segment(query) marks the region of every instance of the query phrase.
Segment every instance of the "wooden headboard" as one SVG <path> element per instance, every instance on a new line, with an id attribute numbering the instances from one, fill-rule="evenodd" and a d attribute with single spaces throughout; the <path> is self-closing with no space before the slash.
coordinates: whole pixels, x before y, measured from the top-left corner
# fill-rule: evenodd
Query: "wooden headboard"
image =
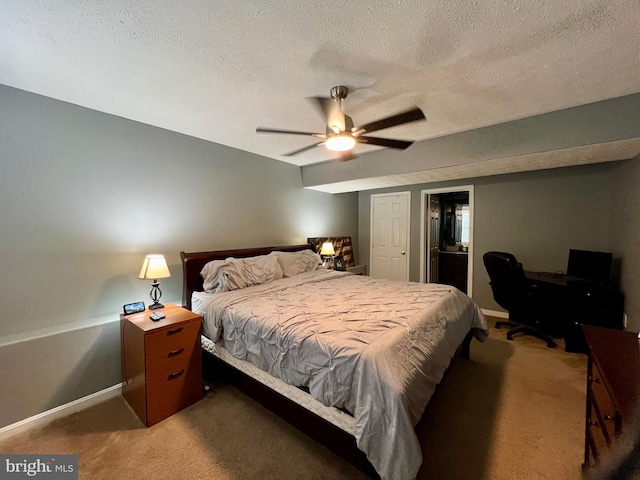
<path id="1" fill-rule="evenodd" d="M 180 252 L 183 270 L 183 285 L 182 304 L 186 309 L 191 309 L 191 299 L 193 291 L 203 291 L 203 280 L 200 273 L 205 264 L 213 260 L 223 260 L 229 257 L 241 258 L 268 254 L 274 251 L 280 251 L 291 252 L 309 249 L 315 251 L 313 245 L 309 244 L 301 244 L 298 245 L 263 247 L 215 251 L 186 253 L 188 252 Z"/>

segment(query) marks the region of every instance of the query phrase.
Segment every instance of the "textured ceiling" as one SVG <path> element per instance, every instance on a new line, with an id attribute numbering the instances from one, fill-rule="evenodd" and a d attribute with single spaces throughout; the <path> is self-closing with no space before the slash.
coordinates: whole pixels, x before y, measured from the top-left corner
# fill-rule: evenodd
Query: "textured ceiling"
<path id="1" fill-rule="evenodd" d="M 0 0 L 0 83 L 298 165 L 312 164 L 332 157 L 322 147 L 291 158 L 279 155 L 314 142 L 306 137 L 254 133 L 257 126 L 323 132 L 323 121 L 306 97 L 328 94 L 333 85 L 346 85 L 352 88 L 344 108 L 359 125 L 418 105 L 426 113 L 428 121 L 377 132 L 377 136 L 423 140 L 634 93 L 640 92 L 640 0 L 482 0 L 455 3 L 449 0 L 333 1 L 316 2 L 293 0 L 251 1 L 69 0 Z M 358 153 L 366 153 L 368 147 L 358 146 Z"/>

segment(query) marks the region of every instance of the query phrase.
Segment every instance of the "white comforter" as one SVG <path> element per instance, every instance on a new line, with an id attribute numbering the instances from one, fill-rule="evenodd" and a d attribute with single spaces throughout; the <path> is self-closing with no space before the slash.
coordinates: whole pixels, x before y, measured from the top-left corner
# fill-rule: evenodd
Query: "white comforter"
<path id="1" fill-rule="evenodd" d="M 486 323 L 479 309 L 471 299 L 453 287 L 444 285 L 397 282 L 325 270 L 318 270 L 235 291 L 212 294 L 194 293 L 193 309 L 204 317 L 204 334 L 225 348 L 235 357 L 249 362 L 290 384 L 307 387 L 314 398 L 326 405 L 347 408 L 355 417 L 357 445 L 366 455 L 383 479 L 414 479 L 422 462 L 421 450 L 414 428 L 455 352 L 470 328 L 475 328 L 475 337 L 482 342 L 487 338 Z"/>

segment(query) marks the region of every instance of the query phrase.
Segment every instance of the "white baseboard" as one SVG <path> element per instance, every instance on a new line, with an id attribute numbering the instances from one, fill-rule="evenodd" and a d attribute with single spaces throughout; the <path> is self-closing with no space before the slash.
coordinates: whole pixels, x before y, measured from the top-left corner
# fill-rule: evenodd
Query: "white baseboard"
<path id="1" fill-rule="evenodd" d="M 481 309 L 482 313 L 485 315 L 495 317 L 508 319 L 508 312 L 496 311 L 485 309 Z"/>
<path id="2" fill-rule="evenodd" d="M 120 395 L 122 385 L 121 383 L 73 401 L 7 426 L 0 429 L 0 441 L 7 439 L 14 435 L 49 423 L 57 419 L 79 411 L 101 402 Z"/>

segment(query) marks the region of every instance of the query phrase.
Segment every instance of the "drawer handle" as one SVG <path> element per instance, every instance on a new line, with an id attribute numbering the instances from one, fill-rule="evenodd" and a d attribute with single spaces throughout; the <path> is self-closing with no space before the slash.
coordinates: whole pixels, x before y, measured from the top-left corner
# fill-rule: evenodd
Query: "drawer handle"
<path id="1" fill-rule="evenodd" d="M 590 376 L 589 375 L 588 380 L 595 383 L 600 384 L 600 379 L 597 377 Z"/>
<path id="2" fill-rule="evenodd" d="M 181 376 L 185 371 L 184 369 L 181 370 L 177 372 L 173 373 L 172 373 L 168 376 L 168 380 L 172 380 Z"/>
<path id="3" fill-rule="evenodd" d="M 184 351 L 184 348 L 180 348 L 180 349 L 169 352 L 168 355 L 169 358 L 176 356 L 180 354 Z"/>
<path id="4" fill-rule="evenodd" d="M 614 417 L 608 414 L 604 414 L 604 420 L 614 421 Z"/>
<path id="5" fill-rule="evenodd" d="M 588 421 L 589 425 L 591 425 L 598 428 L 600 427 L 597 421 L 594 421 L 590 419 Z"/>
<path id="6" fill-rule="evenodd" d="M 173 335 L 178 333 L 182 331 L 183 329 L 183 327 L 181 327 L 174 329 L 170 330 L 167 332 L 167 336 Z"/>

